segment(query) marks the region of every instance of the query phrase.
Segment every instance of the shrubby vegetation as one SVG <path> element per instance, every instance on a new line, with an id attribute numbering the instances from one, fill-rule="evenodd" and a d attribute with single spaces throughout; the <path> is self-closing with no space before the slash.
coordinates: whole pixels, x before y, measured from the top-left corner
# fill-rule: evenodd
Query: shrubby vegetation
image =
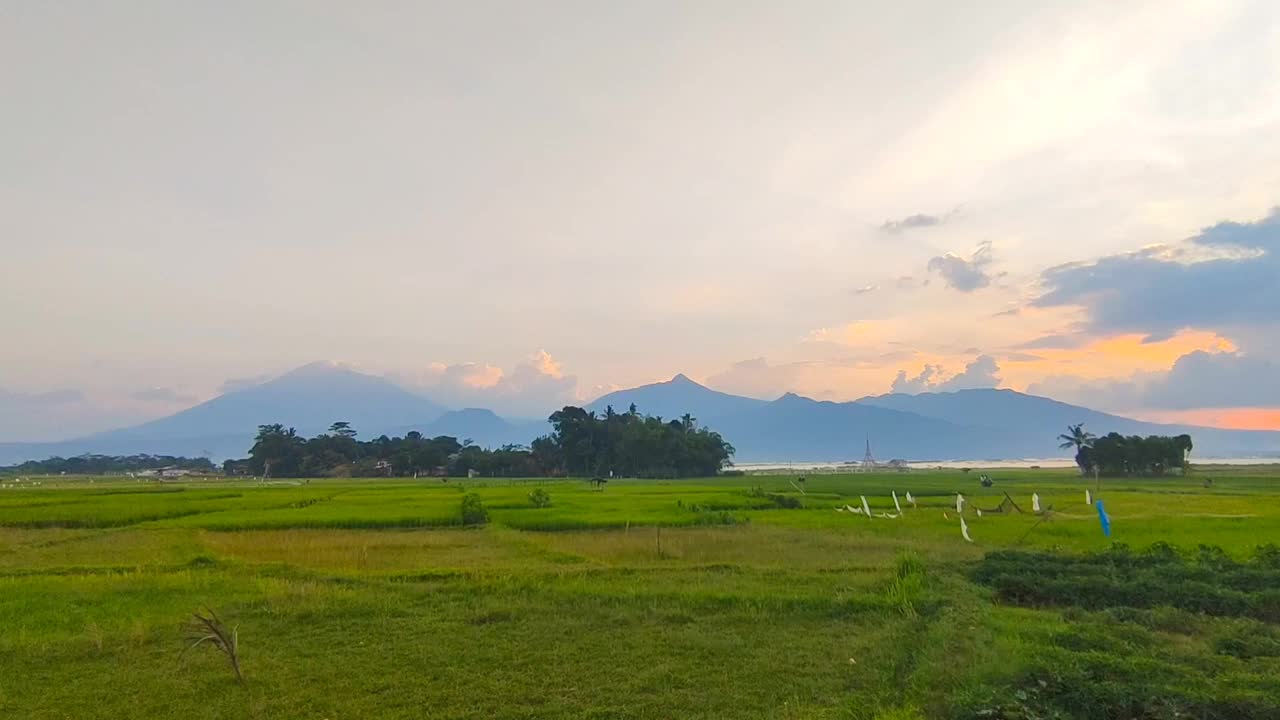
<path id="1" fill-rule="evenodd" d="M 1029 605 L 1069 605 L 1094 610 L 1117 607 L 1146 608 L 1166 606 L 1208 615 L 1251 618 L 1280 623 L 1280 550 L 1274 545 L 1260 546 L 1251 561 L 1236 562 L 1219 548 L 1201 545 L 1189 558 L 1170 545 L 1158 543 L 1137 554 L 1124 545 L 1115 545 L 1106 552 L 1075 556 L 1042 552 L 1000 551 L 988 554 L 972 573 L 975 580 L 994 588 L 999 598 L 1011 603 Z"/>
<path id="2" fill-rule="evenodd" d="M 963 690 L 953 709 L 952 718 L 990 718 L 994 720 L 1066 720 L 1072 718 L 1175 720 L 1182 718 L 1210 720 L 1261 720 L 1280 717 L 1280 678 L 1263 666 L 1255 666 L 1189 643 L 1174 641 L 1165 634 L 1099 614 L 1082 615 L 1063 630 L 1053 633 L 1044 646 L 1031 648 L 1029 665 L 1013 679 L 1012 687 L 979 685 Z"/>
<path id="3" fill-rule="evenodd" d="M 1029 648 L 1030 662 L 1014 681 L 1014 689 L 974 687 L 956 707 L 956 717 L 1023 718 L 1208 718 L 1218 720 L 1280 717 L 1280 634 L 1271 623 L 1280 622 L 1280 547 L 1260 546 L 1248 562 L 1235 561 L 1217 547 L 1202 546 L 1189 555 L 1161 542 L 1140 553 L 1119 544 L 1104 552 L 1075 556 L 1038 552 L 1004 551 L 990 553 L 971 573 L 974 579 L 995 589 L 998 599 L 1015 604 L 1065 606 L 1066 628 L 1052 633 L 1047 644 Z"/>
<path id="4" fill-rule="evenodd" d="M 475 493 L 468 493 L 463 498 L 461 505 L 461 516 L 462 524 L 470 526 L 486 524 L 489 520 L 489 514 L 483 503 L 481 496 Z"/>
<path id="5" fill-rule="evenodd" d="M 427 438 L 414 431 L 395 438 L 384 436 L 361 442 L 349 423 L 337 422 L 324 434 L 308 439 L 279 424 L 261 425 L 247 459 L 224 462 L 224 470 L 229 474 L 280 477 L 367 476 L 466 476 L 469 472 L 491 477 L 579 476 L 682 477 L 712 476 L 728 463 L 734 449 L 719 434 L 699 426 L 690 415 L 669 422 L 637 413 L 633 406 L 628 413 L 618 414 L 609 409 L 603 417 L 576 407 L 566 407 L 549 416 L 554 432 L 534 440 L 529 447 L 509 446 L 489 450 L 446 436 Z"/>
<path id="6" fill-rule="evenodd" d="M 550 494 L 544 488 L 537 488 L 528 494 L 528 497 L 531 505 L 536 508 L 544 508 L 551 507 L 552 503 Z"/>

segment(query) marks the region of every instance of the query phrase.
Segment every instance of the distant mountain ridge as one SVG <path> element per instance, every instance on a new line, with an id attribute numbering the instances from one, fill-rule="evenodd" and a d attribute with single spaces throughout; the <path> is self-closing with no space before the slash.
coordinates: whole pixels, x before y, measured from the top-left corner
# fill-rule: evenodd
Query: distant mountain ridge
<path id="1" fill-rule="evenodd" d="M 1006 389 L 980 389 L 912 395 L 895 394 L 867 397 L 851 402 L 821 402 L 789 393 L 771 402 L 714 391 L 680 375 L 669 381 L 611 393 L 588 406 L 598 410 L 608 403 L 620 412 L 634 402 L 640 412 L 674 417 L 673 408 L 684 407 L 701 422 L 718 431 L 735 445 L 739 462 L 861 461 L 868 440 L 877 459 L 938 460 L 984 460 L 1062 457 L 1056 438 L 1069 424 L 1082 423 L 1094 434 L 1192 434 L 1200 457 L 1280 457 L 1280 432 L 1248 431 L 1149 423 Z M 662 413 L 649 406 L 655 400 Z"/>
<path id="2" fill-rule="evenodd" d="M 1054 455 L 1046 440 L 1046 431 L 1054 430 L 1052 438 L 1069 424 L 1083 423 L 1089 431 L 1098 435 L 1113 432 L 1129 435 L 1163 435 L 1190 434 L 1196 444 L 1195 453 L 1203 457 L 1280 457 L 1280 431 L 1229 430 L 1180 424 L 1153 423 L 1102 412 L 1008 389 L 976 389 L 941 393 L 893 394 L 862 398 L 856 402 L 999 431 L 1010 448 L 1023 450 L 1009 457 L 1049 457 Z"/>
<path id="3" fill-rule="evenodd" d="M 216 460 L 246 455 L 260 424 L 280 423 L 308 437 L 324 432 L 334 421 L 349 421 L 362 437 L 375 437 L 409 426 L 440 429 L 440 434 L 462 435 L 454 432 L 443 432 L 442 420 L 448 410 L 429 399 L 403 389 L 387 379 L 362 373 L 336 363 L 319 362 L 303 366 L 266 382 L 227 393 L 167 417 L 130 427 L 60 442 L 0 444 L 0 464 L 11 464 L 31 459 L 43 459 L 53 455 L 69 456 L 88 453 L 121 455 L 143 453 L 198 457 L 204 455 Z M 455 417 L 461 424 L 467 416 Z"/>
<path id="4" fill-rule="evenodd" d="M 700 418 L 707 417 L 718 417 L 755 409 L 766 405 L 767 401 L 734 395 L 713 390 L 695 382 L 683 374 L 677 374 L 669 381 L 653 383 L 607 394 L 586 405 L 584 409 L 602 413 L 611 405 L 616 413 L 626 412 L 632 403 L 645 414 L 672 419 L 688 413 Z"/>
<path id="5" fill-rule="evenodd" d="M 1055 437 L 1069 424 L 1082 423 L 1094 434 L 1192 434 L 1198 457 L 1280 457 L 1280 432 L 1244 431 L 1149 423 L 1009 390 L 986 389 L 912 395 L 894 394 L 866 397 L 850 402 L 819 401 L 789 393 L 771 401 L 718 392 L 680 374 L 667 381 L 611 392 L 585 406 L 600 414 L 610 407 L 621 414 L 634 403 L 640 413 L 674 419 L 688 413 L 735 445 L 737 462 L 860 461 L 868 441 L 879 460 L 983 460 L 1062 457 Z M 0 466 L 32 459 L 93 453 L 120 455 L 143 453 L 210 457 L 215 460 L 246 455 L 259 424 L 281 423 L 308 437 L 323 432 L 336 420 L 347 420 L 364 438 L 418 431 L 427 436 L 448 435 L 489 447 L 527 443 L 551 430 L 547 421 L 506 419 L 484 408 L 451 410 L 385 379 L 330 363 L 313 363 L 258 385 L 228 393 L 168 417 L 131 427 L 55 443 L 0 443 Z"/>

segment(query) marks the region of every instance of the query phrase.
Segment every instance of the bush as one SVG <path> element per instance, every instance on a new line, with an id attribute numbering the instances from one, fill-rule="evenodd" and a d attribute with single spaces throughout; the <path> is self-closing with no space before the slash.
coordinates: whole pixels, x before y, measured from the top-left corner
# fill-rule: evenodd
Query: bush
<path id="1" fill-rule="evenodd" d="M 484 506 L 480 496 L 474 493 L 469 493 L 464 496 L 461 505 L 461 516 L 463 525 L 482 525 L 488 522 L 489 516 L 487 509 Z"/>
<path id="2" fill-rule="evenodd" d="M 783 509 L 801 509 L 805 506 L 800 498 L 792 496 L 780 494 L 768 494 L 767 497 L 776 507 Z"/>
<path id="3" fill-rule="evenodd" d="M 735 525 L 746 520 L 741 520 L 728 511 L 713 511 L 699 511 L 696 520 L 695 524 L 712 526 L 721 525 Z"/>
<path id="4" fill-rule="evenodd" d="M 528 498 L 531 505 L 536 508 L 545 508 L 550 507 L 552 503 L 550 494 L 541 488 L 537 488 L 528 494 Z"/>
<path id="5" fill-rule="evenodd" d="M 886 601 L 890 607 L 903 616 L 909 618 L 915 618 L 919 614 L 916 607 L 924 586 L 924 564 L 918 555 L 909 552 L 898 555 L 894 576 L 885 592 Z"/>
<path id="6" fill-rule="evenodd" d="M 952 707 L 951 718 L 991 718 L 997 720 L 1065 720 L 1075 718 L 1170 720 L 1177 718 L 1200 718 L 1210 720 L 1234 720 L 1275 718 L 1280 710 L 1280 684 L 1272 677 L 1215 660 L 1212 656 L 1188 654 L 1185 648 L 1164 642 L 1159 636 L 1139 626 L 1110 622 L 1096 616 L 1055 634 L 1050 645 L 1036 648 L 1026 668 L 1013 679 L 1013 689 L 983 686 L 967 689 Z"/>
<path id="7" fill-rule="evenodd" d="M 995 589 L 1000 599 L 1017 604 L 1074 606 L 1094 611 L 1121 607 L 1147 609 L 1163 606 L 1221 617 L 1250 617 L 1271 623 L 1280 620 L 1280 571 L 1270 566 L 1270 552 L 1264 549 L 1250 562 L 1238 563 L 1216 547 L 1200 546 L 1194 555 L 1185 556 L 1171 546 L 1162 543 L 1138 554 L 1119 544 L 1104 552 L 1076 556 L 1034 552 L 1004 551 L 989 553 L 973 571 L 974 579 Z"/>
<path id="8" fill-rule="evenodd" d="M 1240 620 L 1229 625 L 1215 637 L 1213 645 L 1215 652 L 1243 659 L 1262 658 L 1280 658 L 1280 632 L 1273 630 L 1265 624 L 1248 620 Z"/>

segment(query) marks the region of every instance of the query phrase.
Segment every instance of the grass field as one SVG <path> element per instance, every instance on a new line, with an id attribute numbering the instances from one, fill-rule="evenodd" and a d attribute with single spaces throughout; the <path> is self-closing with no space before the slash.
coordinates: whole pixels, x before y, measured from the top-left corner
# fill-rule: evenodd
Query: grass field
<path id="1" fill-rule="evenodd" d="M 975 472 L 810 476 L 799 493 L 786 476 L 729 477 L 694 481 L 612 481 L 600 492 L 579 481 L 317 480 L 295 485 L 242 482 L 145 483 L 110 478 L 48 478 L 0 482 L 0 717 L 29 718 L 1112 718 L 1280 718 L 1280 552 L 1257 548 L 1280 541 L 1280 468 L 1209 468 L 1188 479 L 1088 481 L 1057 470 L 995 472 L 995 487 L 981 489 Z M 186 621 L 207 606 L 237 629 L 246 686 L 238 685 L 226 658 L 207 644 L 183 654 Z M 916 497 L 901 518 L 870 518 L 834 510 L 866 496 L 874 513 L 893 512 L 891 490 Z M 478 495 L 490 518 L 482 527 L 462 527 L 460 507 L 467 494 Z M 1105 502 L 1113 532 L 1107 539 L 1084 495 L 1086 486 Z M 974 542 L 964 542 L 954 507 L 957 490 L 967 497 L 964 515 Z M 991 514 L 1006 491 L 1026 513 Z M 538 487 L 550 494 L 550 507 L 535 507 L 528 495 Z M 1051 513 L 1031 514 L 1032 491 Z"/>

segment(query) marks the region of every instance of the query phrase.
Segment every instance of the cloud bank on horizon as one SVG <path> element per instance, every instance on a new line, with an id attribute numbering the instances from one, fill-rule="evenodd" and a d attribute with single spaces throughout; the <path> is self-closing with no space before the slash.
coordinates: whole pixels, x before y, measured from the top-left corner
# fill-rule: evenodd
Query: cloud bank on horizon
<path id="1" fill-rule="evenodd" d="M 718 389 L 769 398 L 791 391 L 823 399 L 998 385 L 1142 417 L 1280 429 L 1280 54 L 1280 5 L 1273 2 L 989 3 L 978 9 L 925 0 L 874 8 L 827 0 L 796 7 L 741 7 L 730 17 L 701 2 L 682 6 L 504 6 L 500 23 L 484 4 L 369 8 L 340 3 L 257 4 L 232 11 L 154 2 L 77 9 L 29 4 L 0 27 L 0 84 L 9 100 L 0 123 L 0 308 L 0 441 L 65 437 L 160 416 L 322 358 L 343 358 L 455 407 L 484 406 L 518 417 L 683 372 Z M 900 42 L 930 27 L 928 46 Z"/>

